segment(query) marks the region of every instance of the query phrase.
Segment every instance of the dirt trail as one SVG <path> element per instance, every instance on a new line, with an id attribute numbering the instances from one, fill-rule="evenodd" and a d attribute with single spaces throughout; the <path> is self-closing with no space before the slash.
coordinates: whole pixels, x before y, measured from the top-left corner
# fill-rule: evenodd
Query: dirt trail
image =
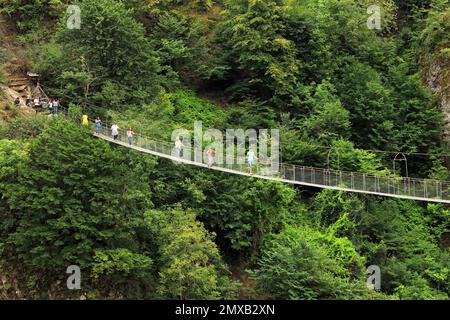
<path id="1" fill-rule="evenodd" d="M 0 15 L 0 48 L 6 52 L 7 57 L 7 61 L 5 65 L 5 70 L 8 76 L 8 81 L 7 88 L 1 87 L 6 97 L 8 103 L 12 103 L 18 96 L 21 100 L 21 107 L 26 109 L 26 99 L 31 97 L 31 95 L 33 84 L 27 76 L 28 66 L 27 62 L 22 58 L 20 53 L 23 52 L 24 48 L 17 40 L 17 32 L 12 22 L 4 15 Z"/>

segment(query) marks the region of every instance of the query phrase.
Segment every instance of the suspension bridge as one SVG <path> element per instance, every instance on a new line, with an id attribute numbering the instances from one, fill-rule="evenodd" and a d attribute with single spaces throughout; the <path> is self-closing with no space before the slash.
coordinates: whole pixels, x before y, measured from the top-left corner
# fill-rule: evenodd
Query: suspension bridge
<path id="1" fill-rule="evenodd" d="M 297 185 L 359 193 L 388 197 L 440 203 L 450 203 L 450 181 L 411 178 L 407 177 L 374 175 L 358 172 L 352 172 L 279 163 L 278 170 L 270 170 L 263 164 L 257 164 L 254 169 L 253 178 L 275 181 Z M 111 136 L 110 127 L 102 125 L 101 131 L 97 137 L 109 142 L 144 153 L 171 160 L 175 162 L 243 176 L 249 176 L 247 164 L 215 164 L 210 167 L 201 161 L 196 161 L 193 154 L 189 159 L 173 156 L 173 144 L 161 141 L 154 140 L 139 134 L 134 134 L 132 146 L 129 143 L 126 134 L 121 134 L 115 141 Z"/>

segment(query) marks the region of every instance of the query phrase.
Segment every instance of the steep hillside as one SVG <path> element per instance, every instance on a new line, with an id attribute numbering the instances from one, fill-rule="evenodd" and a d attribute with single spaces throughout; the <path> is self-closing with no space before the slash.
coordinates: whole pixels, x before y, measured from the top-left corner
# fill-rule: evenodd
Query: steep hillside
<path id="1" fill-rule="evenodd" d="M 15 99 L 19 97 L 21 101 L 21 108 L 25 110 L 27 97 L 31 97 L 31 93 L 33 86 L 33 84 L 26 75 L 29 70 L 29 64 L 23 56 L 22 53 L 26 50 L 24 46 L 19 44 L 17 40 L 17 31 L 11 21 L 7 16 L 0 14 L 0 37 L 2 41 L 0 45 L 0 68 L 3 75 L 3 85 L 0 89 L 3 93 L 3 98 L 2 105 L 13 105 Z"/>
<path id="2" fill-rule="evenodd" d="M 431 91 L 438 96 L 440 108 L 445 114 L 445 125 L 444 140 L 450 145 L 450 35 L 450 8 L 445 11 L 435 12 L 429 18 L 427 29 L 423 32 L 425 33 L 424 45 L 421 62 L 423 66 L 426 82 Z"/>
<path id="3" fill-rule="evenodd" d="M 0 298 L 22 299 L 264 299 L 289 300 L 384 299 L 425 300 L 449 299 L 450 279 L 448 237 L 450 230 L 450 207 L 445 203 L 434 203 L 450 193 L 450 146 L 442 142 L 450 137 L 449 4 L 447 0 L 150 0 L 39 0 L 0 0 L 0 11 L 9 14 L 0 21 L 2 79 L 0 116 Z M 205 165 L 191 166 L 135 151 L 141 142 L 186 154 L 193 146 L 204 148 L 211 166 L 218 165 L 228 129 L 262 133 L 256 144 L 249 138 L 234 145 L 243 147 L 244 163 L 236 163 L 234 148 L 229 166 L 240 165 L 240 176 L 211 169 Z M 30 69 L 41 75 L 40 83 L 46 92 L 70 110 L 70 118 L 40 111 L 23 117 L 28 108 L 15 109 L 10 103 L 17 96 L 25 94 L 31 85 L 26 75 Z M 300 174 L 316 179 L 316 167 L 324 172 L 321 186 L 285 184 L 276 179 L 256 179 L 269 163 L 301 166 Z M 85 116 L 102 124 L 109 136 L 117 124 L 118 136 L 129 148 L 120 147 L 96 136 L 93 127 L 80 125 Z M 377 266 L 382 276 L 379 289 L 367 285 L 367 270 Z M 327 189 L 331 179 L 337 186 L 361 184 L 367 194 Z M 78 289 L 67 286 L 67 269 L 80 269 L 82 280 Z M 80 29 L 66 23 L 77 18 L 77 10 L 66 12 L 69 4 L 80 6 Z M 376 13 L 369 14 L 372 1 L 382 8 L 380 29 L 376 26 Z M 414 189 L 430 202 L 412 200 L 403 194 Z M 266 142 L 276 148 L 279 133 L 279 153 L 264 154 Z M 383 196 L 382 186 L 403 199 Z M 293 169 L 276 174 L 295 177 L 300 172 Z M 202 142 L 188 140 L 195 135 L 203 136 Z M 176 137 L 184 138 L 181 148 Z"/>

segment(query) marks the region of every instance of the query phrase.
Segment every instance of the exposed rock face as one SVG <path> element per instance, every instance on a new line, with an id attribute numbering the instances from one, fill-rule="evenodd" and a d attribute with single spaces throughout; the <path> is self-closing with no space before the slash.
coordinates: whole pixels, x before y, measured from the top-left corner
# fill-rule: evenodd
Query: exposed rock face
<path id="1" fill-rule="evenodd" d="M 445 114 L 444 125 L 444 130 L 443 141 L 448 145 L 450 145 L 450 77 L 450 63 L 442 59 L 438 59 L 431 62 L 427 68 L 425 74 L 426 82 L 431 91 L 436 94 L 439 98 L 440 110 Z"/>
<path id="2" fill-rule="evenodd" d="M 33 84 L 27 75 L 28 65 L 20 56 L 21 45 L 17 43 L 17 35 L 12 22 L 4 15 L 0 14 L 0 49 L 4 49 L 7 53 L 8 60 L 4 66 L 4 69 L 8 77 L 7 86 L 0 86 L 1 96 L 5 98 L 3 104 L 13 105 L 16 98 L 19 97 L 21 102 L 20 107 L 26 112 L 30 112 L 34 111 L 26 107 L 26 99 L 31 97 L 31 93 L 33 88 Z"/>
<path id="3" fill-rule="evenodd" d="M 16 98 L 19 97 L 21 101 L 20 106 L 19 106 L 23 111 L 31 113 L 35 112 L 34 110 L 26 106 L 26 99 L 22 98 L 20 93 L 12 89 L 5 86 L 0 86 L 0 91 L 3 91 L 4 94 L 7 102 L 11 105 L 13 105 Z"/>
<path id="4" fill-rule="evenodd" d="M 8 87 L 12 90 L 18 93 L 20 97 L 22 100 L 31 99 L 32 97 L 33 84 L 23 71 L 21 72 L 16 70 L 21 70 L 19 69 L 13 69 L 16 71 L 10 72 L 9 73 L 9 80 Z M 17 65 L 13 66 L 17 67 Z"/>

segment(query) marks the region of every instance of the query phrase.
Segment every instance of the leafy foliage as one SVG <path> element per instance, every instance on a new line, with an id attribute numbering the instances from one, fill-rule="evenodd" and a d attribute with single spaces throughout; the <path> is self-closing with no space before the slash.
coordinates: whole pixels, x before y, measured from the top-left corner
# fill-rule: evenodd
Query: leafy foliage
<path id="1" fill-rule="evenodd" d="M 57 43 L 60 47 L 48 48 L 53 55 L 49 56 L 54 60 L 56 68 L 53 72 L 58 74 L 57 78 L 50 80 L 63 85 L 64 90 L 57 92 L 60 96 L 68 94 L 72 97 L 77 94 L 95 101 L 106 103 L 111 107 L 116 109 L 120 108 L 125 104 L 140 104 L 148 101 L 158 93 L 158 74 L 159 67 L 155 56 L 144 34 L 144 27 L 134 19 L 132 10 L 126 8 L 122 1 L 98 1 L 88 0 L 80 3 L 82 29 L 68 29 L 66 25 L 66 17 L 62 17 L 57 35 Z M 133 55 L 133 59 L 128 58 Z"/>
<path id="2" fill-rule="evenodd" d="M 161 259 L 164 264 L 160 273 L 160 281 L 158 292 L 164 297 L 178 299 L 215 299 L 228 297 L 237 288 L 226 278 L 225 269 L 218 250 L 213 241 L 213 235 L 208 233 L 204 228 L 200 222 L 195 221 L 195 216 L 190 212 L 175 212 L 172 223 L 168 230 L 169 242 L 163 247 Z"/>
<path id="3" fill-rule="evenodd" d="M 81 30 L 67 28 L 66 1 L 0 0 L 0 12 L 9 14 L 19 28 L 19 35 L 34 71 L 41 74 L 41 84 L 50 96 L 59 96 L 65 106 L 70 104 L 77 124 L 81 115 L 100 116 L 105 124 L 117 123 L 121 135 L 128 127 L 155 139 L 168 141 L 173 129 L 192 129 L 194 121 L 203 120 L 203 128 L 281 129 L 282 162 L 383 175 L 399 175 L 401 170 L 391 171 L 392 157 L 385 150 L 434 154 L 429 157 L 407 154 L 409 176 L 449 180 L 449 170 L 444 156 L 449 150 L 442 137 L 446 129 L 437 99 L 422 81 L 436 90 L 436 83 L 428 79 L 431 74 L 445 91 L 448 81 L 449 1 L 341 0 L 81 0 L 74 3 L 81 7 Z M 82 294 L 88 298 L 177 299 L 233 299 L 245 293 L 251 298 L 294 299 L 448 299 L 449 277 L 449 253 L 443 240 L 449 231 L 449 209 L 442 205 L 421 203 L 287 185 L 174 164 L 112 146 L 90 136 L 90 131 L 60 117 L 17 115 L 0 126 L 0 144 L 0 268 L 17 271 L 28 298 L 80 298 L 59 285 L 66 280 L 65 268 L 73 263 L 81 266 L 83 277 Z M 382 273 L 381 291 L 369 291 L 365 285 L 365 267 L 378 264 Z M 382 30 L 367 29 L 367 7 L 373 4 L 381 6 Z M 13 51 L 1 50 L 0 66 L 11 64 Z"/>
<path id="4" fill-rule="evenodd" d="M 91 262 L 93 250 L 99 245 L 105 246 L 124 231 L 128 222 L 124 217 L 132 213 L 136 214 L 149 205 L 145 195 L 145 185 L 133 180 L 137 171 L 130 172 L 127 165 L 114 166 L 114 162 L 119 161 L 120 156 L 112 151 L 106 144 L 86 138 L 80 129 L 64 121 L 51 122 L 49 127 L 30 145 L 29 158 L 18 176 L 14 189 L 6 185 L 2 192 L 8 203 L 11 212 L 8 219 L 11 232 L 7 238 L 7 243 L 13 246 L 18 258 L 23 261 L 26 267 L 36 270 L 45 270 L 50 273 L 59 273 L 68 264 L 77 264 L 82 268 L 88 268 Z M 99 167 L 99 159 L 110 165 Z M 117 199 L 116 194 L 122 195 Z"/>
<path id="5" fill-rule="evenodd" d="M 360 274 L 364 260 L 356 252 L 349 240 L 330 237 L 326 238 L 319 232 L 302 227 L 286 227 L 281 233 L 275 236 L 265 245 L 261 259 L 258 263 L 259 267 L 254 274 L 261 289 L 270 293 L 273 299 L 354 299 L 362 296 L 364 289 L 363 283 L 351 278 L 352 273 L 345 264 L 354 264 Z"/>

